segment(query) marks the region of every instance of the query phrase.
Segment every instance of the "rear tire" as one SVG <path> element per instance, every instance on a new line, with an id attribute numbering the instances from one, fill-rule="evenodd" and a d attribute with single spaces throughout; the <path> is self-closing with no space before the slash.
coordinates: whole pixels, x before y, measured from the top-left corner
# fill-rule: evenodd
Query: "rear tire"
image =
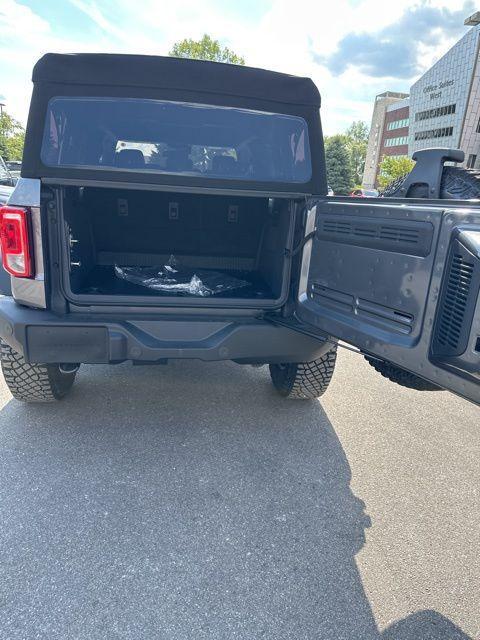
<path id="1" fill-rule="evenodd" d="M 22 355 L 12 349 L 8 344 L 1 342 L 0 346 L 1 352 L 1 366 L 5 381 L 12 395 L 18 400 L 26 402 L 39 402 L 44 403 L 59 400 L 66 396 L 72 387 L 76 374 L 76 370 L 63 371 L 59 364 L 32 364 L 26 363 Z"/>
<path id="2" fill-rule="evenodd" d="M 393 382 L 401 386 L 419 391 L 441 391 L 442 389 L 436 385 L 415 375 L 388 362 L 364 356 L 367 361 L 372 367 L 384 377 Z"/>
<path id="3" fill-rule="evenodd" d="M 284 397 L 299 399 L 315 399 L 321 396 L 326 390 L 333 376 L 336 359 L 337 347 L 335 346 L 320 358 L 307 363 L 297 363 L 275 364 L 269 365 L 271 379 L 274 386 L 278 393 Z"/>

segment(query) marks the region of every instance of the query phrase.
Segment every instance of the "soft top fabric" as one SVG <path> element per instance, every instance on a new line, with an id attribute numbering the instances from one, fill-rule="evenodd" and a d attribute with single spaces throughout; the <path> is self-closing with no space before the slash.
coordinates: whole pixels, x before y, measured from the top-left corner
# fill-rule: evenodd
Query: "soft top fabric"
<path id="1" fill-rule="evenodd" d="M 169 57 L 138 55 L 81 53 L 77 54 L 62 54 L 48 53 L 41 58 L 34 67 L 32 78 L 34 83 L 76 84 L 127 87 L 151 87 L 238 96 L 287 104 L 315 106 L 320 107 L 320 93 L 311 79 L 255 68 L 238 65 Z"/>

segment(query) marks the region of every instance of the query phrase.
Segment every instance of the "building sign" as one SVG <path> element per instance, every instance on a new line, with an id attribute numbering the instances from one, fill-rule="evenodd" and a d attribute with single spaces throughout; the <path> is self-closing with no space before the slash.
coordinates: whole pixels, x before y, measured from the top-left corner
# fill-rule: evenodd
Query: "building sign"
<path id="1" fill-rule="evenodd" d="M 442 97 L 442 89 L 453 86 L 455 81 L 452 79 L 443 81 L 438 84 L 431 84 L 424 88 L 423 91 L 424 94 L 430 94 L 430 100 L 433 100 Z"/>

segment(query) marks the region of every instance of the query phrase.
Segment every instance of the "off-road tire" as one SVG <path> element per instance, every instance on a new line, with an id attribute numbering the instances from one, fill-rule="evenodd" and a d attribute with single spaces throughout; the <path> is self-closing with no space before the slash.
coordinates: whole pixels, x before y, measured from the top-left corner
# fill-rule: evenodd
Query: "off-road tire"
<path id="1" fill-rule="evenodd" d="M 390 182 L 380 193 L 380 197 L 401 197 L 400 189 L 409 174 L 405 174 Z"/>
<path id="2" fill-rule="evenodd" d="M 440 199 L 458 199 L 467 200 L 480 198 L 480 171 L 451 166 L 445 166 L 443 170 L 440 192 Z M 401 197 L 400 190 L 408 174 L 407 174 L 391 182 L 384 190 L 381 194 L 384 197 Z M 414 189 L 409 195 L 409 197 L 416 197 Z"/>
<path id="3" fill-rule="evenodd" d="M 269 365 L 271 379 L 274 386 L 278 393 L 284 397 L 296 399 L 315 399 L 321 396 L 326 390 L 333 376 L 336 359 L 337 347 L 335 346 L 320 358 L 307 363 L 297 363 L 275 364 Z"/>
<path id="4" fill-rule="evenodd" d="M 440 192 L 440 199 L 458 199 L 467 200 L 480 198 L 480 172 L 478 171 L 451 166 L 445 166 L 443 170 Z M 366 360 L 384 377 L 404 387 L 422 391 L 437 391 L 441 388 L 421 378 L 390 363 L 365 356 Z M 390 183 L 382 193 L 382 197 L 392 197 L 401 196 L 400 189 L 408 174 Z M 415 190 L 409 193 L 409 197 L 416 197 Z"/>
<path id="5" fill-rule="evenodd" d="M 388 362 L 364 356 L 368 363 L 378 372 L 384 377 L 393 382 L 401 386 L 420 391 L 441 391 L 442 389 L 436 385 L 415 375 Z"/>
<path id="6" fill-rule="evenodd" d="M 76 370 L 63 372 L 58 364 L 27 364 L 22 355 L 12 349 L 8 344 L 0 342 L 1 365 L 4 378 L 7 385 L 14 398 L 20 401 L 46 403 L 62 399 L 70 390 L 75 379 Z"/>

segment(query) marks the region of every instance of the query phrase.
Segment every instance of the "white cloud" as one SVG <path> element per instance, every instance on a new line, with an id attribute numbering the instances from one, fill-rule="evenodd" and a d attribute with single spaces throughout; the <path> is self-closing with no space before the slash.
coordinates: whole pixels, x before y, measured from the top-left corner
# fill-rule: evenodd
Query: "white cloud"
<path id="1" fill-rule="evenodd" d="M 316 63 L 314 56 L 329 56 L 347 33 L 375 33 L 398 22 L 409 8 L 423 6 L 457 9 L 464 7 L 464 0 L 399 0 L 395 3 L 382 0 L 338 0 L 334 3 L 309 0 L 272 0 L 271 6 L 257 20 L 242 14 L 226 1 L 223 6 L 212 0 L 178 0 L 174 2 L 151 0 L 136 3 L 126 0 L 71 0 L 71 5 L 90 19 L 97 35 L 93 38 L 80 34 L 73 38 L 59 25 L 52 25 L 17 0 L 0 0 L 0 93 L 5 95 L 9 110 L 25 122 L 31 88 L 30 80 L 32 65 L 46 51 L 104 51 L 165 55 L 175 41 L 188 37 L 197 38 L 206 33 L 221 40 L 236 52 L 244 56 L 248 64 L 294 74 L 311 76 L 318 85 L 322 95 L 322 114 L 327 134 L 343 130 L 354 119 L 370 120 L 373 97 L 384 90 L 402 90 L 409 87 L 409 78 L 402 81 L 395 78 L 372 78 L 351 67 L 335 78 L 324 65 Z M 438 45 L 419 45 L 418 51 L 422 67 L 426 69 L 455 42 L 446 35 Z"/>
<path id="2" fill-rule="evenodd" d="M 44 54 L 51 51 L 60 52 L 83 51 L 109 51 L 109 43 L 107 38 L 103 38 L 94 42 L 76 40 L 66 37 L 60 37 L 55 35 L 50 24 L 27 7 L 14 0 L 0 0 L 0 91 L 5 97 L 8 111 L 21 121 L 26 122 L 32 86 L 31 81 L 31 75 L 34 64 Z"/>
<path id="3" fill-rule="evenodd" d="M 106 17 L 97 3 L 87 0 L 70 0 L 71 4 L 72 4 L 86 15 L 102 30 L 107 34 L 117 39 L 124 40 L 128 37 L 128 29 L 118 27 L 110 20 Z"/>

